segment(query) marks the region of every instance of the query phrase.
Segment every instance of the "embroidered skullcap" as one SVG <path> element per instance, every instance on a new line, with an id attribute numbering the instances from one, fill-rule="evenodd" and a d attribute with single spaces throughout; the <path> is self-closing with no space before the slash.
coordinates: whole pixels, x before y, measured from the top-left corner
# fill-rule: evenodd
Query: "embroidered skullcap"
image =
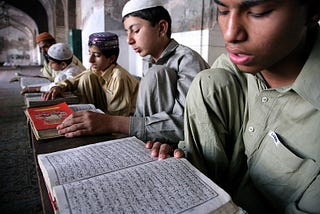
<path id="1" fill-rule="evenodd" d="M 163 3 L 162 5 L 161 0 L 129 0 L 125 5 L 123 8 L 122 13 L 122 18 L 131 13 L 145 9 L 151 8 L 159 6 L 163 6 Z"/>
<path id="2" fill-rule="evenodd" d="M 118 37 L 116 34 L 109 32 L 96 32 L 98 33 L 94 33 L 89 36 L 89 40 L 88 44 L 89 46 L 94 45 L 98 47 L 101 51 L 106 50 L 110 50 L 114 49 L 119 48 L 119 44 Z"/>
<path id="3" fill-rule="evenodd" d="M 57 43 L 50 46 L 50 48 L 48 50 L 48 54 L 49 58 L 53 58 L 51 59 L 62 61 L 71 59 L 73 56 L 73 54 L 68 45 L 64 43 Z"/>
<path id="4" fill-rule="evenodd" d="M 36 43 L 38 43 L 42 41 L 49 40 L 53 39 L 54 41 L 54 38 L 51 34 L 47 32 L 42 32 L 44 33 L 40 33 L 40 34 L 36 36 Z"/>

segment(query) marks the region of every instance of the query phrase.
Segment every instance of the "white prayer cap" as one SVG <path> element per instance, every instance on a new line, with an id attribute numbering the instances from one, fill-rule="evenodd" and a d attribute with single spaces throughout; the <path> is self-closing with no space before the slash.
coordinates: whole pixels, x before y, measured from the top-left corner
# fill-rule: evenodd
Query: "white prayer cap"
<path id="1" fill-rule="evenodd" d="M 125 5 L 123 8 L 122 13 L 122 18 L 127 15 L 133 12 L 139 11 L 145 9 L 151 8 L 159 6 L 163 6 L 161 0 L 129 0 Z"/>
<path id="2" fill-rule="evenodd" d="M 50 48 L 48 50 L 48 54 L 49 58 L 54 59 L 52 60 L 57 60 L 61 61 L 71 59 L 73 56 L 73 54 L 68 45 L 64 43 L 57 43 L 50 46 Z"/>

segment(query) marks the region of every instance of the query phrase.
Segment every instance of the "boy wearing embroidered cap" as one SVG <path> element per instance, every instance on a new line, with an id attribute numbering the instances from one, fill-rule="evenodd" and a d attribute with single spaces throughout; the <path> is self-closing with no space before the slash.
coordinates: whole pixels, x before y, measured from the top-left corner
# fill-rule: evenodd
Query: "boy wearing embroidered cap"
<path id="1" fill-rule="evenodd" d="M 65 91 L 77 91 L 81 99 L 81 103 L 92 103 L 98 108 L 111 115 L 122 115 L 127 116 L 134 113 L 139 82 L 136 78 L 118 64 L 117 65 L 117 60 L 119 53 L 119 46 L 118 37 L 116 34 L 109 32 L 98 32 L 90 35 L 88 43 L 90 56 L 89 61 L 91 65 L 90 69 L 71 79 L 57 83 L 49 92 L 43 95 L 44 100 L 52 99 L 60 95 Z"/>
<path id="2" fill-rule="evenodd" d="M 73 55 L 73 54 L 68 45 L 63 43 L 57 43 L 55 44 L 54 44 L 48 49 L 47 54 L 48 63 L 51 68 L 57 72 L 57 74 L 54 79 L 54 82 L 46 85 L 40 85 L 30 86 L 23 89 L 22 88 L 21 94 L 36 92 L 46 92 L 50 90 L 57 82 L 68 79 L 74 77 L 79 74 L 83 71 L 80 67 L 77 66 L 72 63 Z"/>
<path id="3" fill-rule="evenodd" d="M 50 47 L 54 44 L 56 43 L 56 42 L 55 38 L 49 33 L 47 32 L 43 32 L 36 36 L 36 42 L 40 49 L 40 51 L 42 54 L 44 58 L 43 64 L 43 68 L 41 70 L 42 75 L 52 81 L 53 81 L 56 75 L 57 75 L 57 71 L 56 71 L 49 66 L 49 61 L 47 56 L 47 52 Z M 86 69 L 83 65 L 81 61 L 75 56 L 73 56 L 72 63 L 78 66 L 82 71 Z"/>
<path id="4" fill-rule="evenodd" d="M 67 137 L 98 133 L 123 133 L 131 136 L 135 136 L 144 141 L 151 140 L 160 140 L 163 142 L 173 143 L 177 144 L 183 137 L 183 116 L 186 94 L 193 78 L 200 71 L 210 67 L 200 55 L 191 49 L 179 44 L 173 39 L 171 39 L 171 18 L 167 10 L 162 6 L 161 1 L 153 0 L 130 0 L 124 7 L 122 12 L 124 27 L 127 34 L 127 41 L 132 47 L 136 53 L 145 58 L 148 63 L 147 67 L 143 72 L 143 76 L 140 83 L 135 114 L 131 117 L 122 117 L 100 116 L 89 113 L 92 120 L 101 121 L 105 126 L 94 126 L 94 123 L 85 119 L 88 117 L 81 114 L 66 119 L 63 125 L 58 127 L 59 133 L 63 134 Z M 76 126 L 81 126 L 83 130 L 77 130 Z"/>

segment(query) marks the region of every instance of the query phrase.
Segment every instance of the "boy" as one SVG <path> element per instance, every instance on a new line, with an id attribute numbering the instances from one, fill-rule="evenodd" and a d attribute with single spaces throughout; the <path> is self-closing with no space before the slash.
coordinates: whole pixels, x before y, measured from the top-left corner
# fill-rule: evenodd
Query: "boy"
<path id="1" fill-rule="evenodd" d="M 42 54 L 44 58 L 43 64 L 43 68 L 41 70 L 42 75 L 52 81 L 53 81 L 55 77 L 57 74 L 58 73 L 49 66 L 49 62 L 47 56 L 47 52 L 51 45 L 55 44 L 56 42 L 55 38 L 49 33 L 47 32 L 43 32 L 36 36 L 36 42 L 40 49 L 40 51 Z M 87 69 L 83 66 L 81 61 L 75 56 L 73 56 L 72 60 L 73 64 L 74 64 L 80 67 L 82 71 L 86 70 Z"/>
<path id="2" fill-rule="evenodd" d="M 192 83 L 187 98 L 185 121 L 185 140 L 179 145 L 185 152 L 186 156 L 191 162 L 228 191 L 235 202 L 250 213 L 320 213 L 320 132 L 320 85 L 320 33 L 319 29 L 320 5 L 319 0 L 267 0 L 261 1 L 239 0 L 214 0 L 218 6 L 218 21 L 222 31 L 229 57 L 222 55 L 215 63 L 212 69 L 201 72 Z M 181 150 L 175 150 L 175 158 L 183 155 Z"/>
<path id="3" fill-rule="evenodd" d="M 119 46 L 118 37 L 116 34 L 109 32 L 97 32 L 99 33 L 94 33 L 89 36 L 89 49 L 91 68 L 77 76 L 71 79 L 57 83 L 49 92 L 44 94 L 43 97 L 45 100 L 52 99 L 60 95 L 65 91 L 78 91 L 82 103 L 90 103 L 96 105 L 94 106 L 111 115 L 117 115 L 130 116 L 134 111 L 139 81 L 123 68 L 116 63 L 119 55 Z"/>
<path id="4" fill-rule="evenodd" d="M 149 63 L 149 68 L 143 71 L 143 75 L 140 84 L 135 114 L 131 117 L 113 117 L 109 115 L 105 115 L 93 114 L 89 112 L 75 113 L 64 121 L 63 125 L 58 126 L 59 133 L 69 137 L 99 133 L 120 133 L 136 137 L 144 141 L 149 140 L 159 140 L 169 143 L 176 143 L 183 138 L 183 116 L 186 94 L 195 75 L 202 70 L 209 67 L 208 65 L 199 54 L 189 48 L 179 44 L 173 39 L 171 39 L 171 18 L 168 12 L 162 5 L 160 1 L 152 0 L 130 0 L 124 7 L 122 12 L 124 27 L 127 34 L 127 41 L 138 54 L 146 59 Z M 103 126 L 100 126 L 93 121 L 102 121 Z"/>
<path id="5" fill-rule="evenodd" d="M 71 78 L 79 74 L 83 71 L 82 68 L 81 68 L 77 66 L 72 63 L 73 58 L 73 54 L 69 47 L 66 44 L 62 43 L 56 43 L 49 48 L 47 54 L 48 62 L 49 60 L 49 65 L 52 69 L 56 71 L 56 75 L 53 82 L 52 83 L 40 86 L 30 86 L 23 89 L 22 88 L 21 94 L 36 92 L 46 92 L 50 90 L 57 82 Z"/>

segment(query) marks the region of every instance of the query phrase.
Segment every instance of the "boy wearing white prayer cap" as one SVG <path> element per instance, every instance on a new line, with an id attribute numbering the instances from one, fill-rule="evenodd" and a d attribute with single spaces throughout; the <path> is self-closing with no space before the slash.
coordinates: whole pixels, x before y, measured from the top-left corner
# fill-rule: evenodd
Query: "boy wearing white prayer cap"
<path id="1" fill-rule="evenodd" d="M 171 17 L 160 1 L 156 0 L 129 0 L 123 8 L 122 14 L 124 27 L 127 34 L 127 42 L 133 49 L 137 53 L 147 62 L 140 83 L 136 105 L 136 110 L 133 116 L 127 117 L 116 117 L 108 115 L 100 115 L 89 112 L 84 113 L 76 118 L 68 118 L 58 129 L 59 133 L 69 137 L 84 135 L 107 133 L 120 133 L 136 137 L 144 141 L 159 141 L 169 143 L 176 145 L 183 137 L 183 119 L 186 94 L 193 79 L 197 73 L 209 67 L 206 61 L 195 51 L 185 46 L 178 44 L 175 40 L 171 38 Z M 92 121 L 99 121 L 105 125 L 99 126 Z M 90 117 L 91 122 L 86 119 Z M 77 129 L 81 126 L 81 130 Z"/>
<path id="2" fill-rule="evenodd" d="M 115 33 L 109 32 L 98 32 L 90 34 L 88 42 L 91 68 L 71 79 L 57 83 L 55 87 L 44 95 L 43 98 L 47 100 L 52 99 L 66 91 L 76 91 L 80 98 L 80 103 L 90 103 L 95 105 L 95 107 L 100 109 L 106 113 L 112 115 L 117 115 L 128 116 L 134 113 L 139 82 L 139 81 L 125 69 L 117 63 L 118 56 L 120 51 L 118 37 Z"/>
<path id="3" fill-rule="evenodd" d="M 56 71 L 56 75 L 53 82 L 49 84 L 45 84 L 41 85 L 42 84 L 27 87 L 22 89 L 21 92 L 22 95 L 26 93 L 39 92 L 45 92 L 49 91 L 52 87 L 54 87 L 57 82 L 68 79 L 74 77 L 79 74 L 83 71 L 82 67 L 80 67 L 72 63 L 73 59 L 73 54 L 68 45 L 64 43 L 58 43 L 51 45 L 47 52 L 47 57 L 49 64 L 49 65 L 52 69 Z"/>

